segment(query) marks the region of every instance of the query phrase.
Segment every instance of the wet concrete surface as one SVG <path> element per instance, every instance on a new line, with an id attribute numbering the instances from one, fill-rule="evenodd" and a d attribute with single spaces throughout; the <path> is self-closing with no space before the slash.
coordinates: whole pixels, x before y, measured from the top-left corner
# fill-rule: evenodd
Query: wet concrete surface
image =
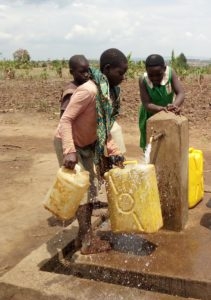
<path id="1" fill-rule="evenodd" d="M 113 234 L 110 230 L 110 225 L 108 221 L 103 222 L 98 230 L 98 234 L 103 238 L 109 240 L 112 245 L 112 250 L 106 253 L 102 253 L 93 255 L 81 255 L 80 252 L 69 251 L 60 262 L 52 261 L 44 266 L 44 270 L 58 273 L 75 275 L 81 277 L 119 284 L 132 287 L 136 287 L 168 294 L 207 300 L 211 299 L 211 209 L 209 206 L 211 193 L 206 193 L 204 199 L 195 207 L 189 210 L 189 217 L 187 225 L 183 231 L 179 232 L 164 230 L 151 234 Z"/>
<path id="2" fill-rule="evenodd" d="M 145 290 L 138 288 L 122 286 L 122 285 L 92 280 L 84 278 L 79 278 L 79 276 L 59 274 L 54 272 L 48 272 L 44 271 L 44 266 L 52 262 L 55 268 L 55 258 L 57 258 L 60 263 L 63 262 L 63 255 L 68 254 L 71 249 L 71 244 L 77 233 L 77 224 L 74 220 L 73 223 L 37 249 L 27 256 L 11 270 L 4 274 L 0 279 L 0 300 L 21 300 L 25 299 L 30 300 L 48 300 L 52 299 L 61 300 L 100 300 L 98 299 L 107 300 L 175 300 L 186 299 L 178 296 L 177 297 L 170 295 Z M 95 219 L 96 223 L 92 224 L 99 224 L 99 220 Z"/>
<path id="3" fill-rule="evenodd" d="M 182 232 L 178 232 L 163 230 L 153 234 L 145 234 L 135 235 L 111 233 L 109 223 L 105 218 L 101 211 L 95 210 L 95 224 L 99 235 L 112 243 L 112 250 L 107 253 L 83 256 L 79 252 L 75 252 L 73 241 L 77 233 L 77 222 L 73 222 L 67 228 L 26 257 L 10 271 L 0 278 L 0 300 L 14 299 L 18 300 L 57 299 L 66 300 L 75 299 L 79 300 L 84 299 L 126 300 L 135 299 L 147 300 L 200 299 L 211 300 L 211 207 L 211 194 L 210 190 L 211 174 L 210 170 L 211 161 L 206 160 L 205 181 L 206 191 L 204 199 L 195 207 L 189 210 L 189 217 L 187 225 Z"/>

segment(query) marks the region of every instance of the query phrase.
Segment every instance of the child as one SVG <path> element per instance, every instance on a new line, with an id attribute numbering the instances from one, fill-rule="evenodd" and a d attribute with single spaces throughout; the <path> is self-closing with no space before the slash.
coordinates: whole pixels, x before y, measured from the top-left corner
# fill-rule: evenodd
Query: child
<path id="1" fill-rule="evenodd" d="M 144 151 L 146 147 L 146 125 L 147 119 L 156 113 L 163 110 L 167 112 L 171 111 L 179 115 L 181 109 L 180 107 L 184 101 L 184 92 L 175 72 L 171 67 L 165 65 L 163 57 L 157 54 L 153 54 L 148 56 L 145 63 L 146 68 L 146 72 L 143 77 L 139 79 L 139 85 L 142 104 L 139 114 L 139 126 L 141 134 L 140 146 Z"/>
<path id="2" fill-rule="evenodd" d="M 60 117 L 62 116 L 69 102 L 72 95 L 78 86 L 86 82 L 89 78 L 89 63 L 85 56 L 83 55 L 73 55 L 69 60 L 69 71 L 72 76 L 73 76 L 73 80 L 69 82 L 69 83 L 65 88 L 62 93 L 61 100 L 60 99 L 61 104 L 60 111 Z"/>
<path id="3" fill-rule="evenodd" d="M 121 158 L 121 154 L 115 146 L 110 135 L 110 131 L 115 120 L 119 112 L 119 94 L 120 90 L 118 86 L 124 79 L 124 75 L 127 70 L 128 65 L 126 56 L 118 49 L 112 48 L 103 52 L 100 58 L 100 70 L 92 70 L 92 79 L 77 88 L 72 97 L 59 123 L 54 141 L 58 145 L 57 149 L 62 148 L 63 153 L 63 165 L 68 168 L 73 169 L 78 161 L 90 174 L 90 182 L 91 184 L 88 197 L 85 201 L 82 201 L 76 214 L 79 225 L 79 229 L 77 241 L 77 246 L 82 246 L 81 253 L 87 254 L 110 250 L 110 244 L 94 235 L 91 228 L 91 218 L 93 206 L 92 202 L 95 196 L 95 186 L 94 181 L 96 177 L 94 169 L 94 162 L 99 167 L 104 167 L 104 161 L 107 161 L 106 155 L 113 158 Z"/>

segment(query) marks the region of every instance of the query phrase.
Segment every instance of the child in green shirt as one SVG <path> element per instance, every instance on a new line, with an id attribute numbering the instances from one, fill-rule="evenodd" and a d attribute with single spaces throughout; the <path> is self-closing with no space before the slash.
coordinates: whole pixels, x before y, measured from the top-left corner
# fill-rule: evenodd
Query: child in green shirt
<path id="1" fill-rule="evenodd" d="M 146 73 L 139 80 L 139 85 L 142 105 L 139 112 L 139 127 L 141 135 L 140 142 L 140 146 L 144 151 L 146 147 L 146 127 L 147 119 L 151 117 L 154 114 L 163 110 L 167 112 L 170 111 L 179 114 L 181 109 L 181 106 L 184 101 L 184 93 L 183 88 L 174 70 L 170 67 L 165 65 L 163 57 L 157 54 L 153 54 L 148 56 L 145 63 L 146 69 Z"/>

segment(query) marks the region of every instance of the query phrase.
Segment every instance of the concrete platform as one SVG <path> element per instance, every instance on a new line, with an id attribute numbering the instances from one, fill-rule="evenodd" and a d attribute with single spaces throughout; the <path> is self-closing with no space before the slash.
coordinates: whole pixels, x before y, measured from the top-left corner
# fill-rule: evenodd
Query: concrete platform
<path id="1" fill-rule="evenodd" d="M 204 200 L 194 208 L 189 210 L 189 220 L 187 226 L 182 233 L 161 230 L 155 234 L 127 235 L 113 235 L 109 230 L 109 223 L 98 217 L 93 217 L 93 225 L 98 227 L 100 234 L 113 243 L 113 251 L 96 255 L 81 256 L 79 252 L 74 253 L 73 241 L 77 233 L 77 221 L 73 222 L 69 227 L 59 233 L 51 240 L 44 244 L 25 258 L 14 268 L 0 278 L 0 300 L 12 299 L 19 300 L 25 299 L 29 300 L 66 299 L 109 299 L 114 300 L 123 299 L 162 300 L 191 298 L 211 300 L 211 220 L 210 193 L 206 193 Z"/>

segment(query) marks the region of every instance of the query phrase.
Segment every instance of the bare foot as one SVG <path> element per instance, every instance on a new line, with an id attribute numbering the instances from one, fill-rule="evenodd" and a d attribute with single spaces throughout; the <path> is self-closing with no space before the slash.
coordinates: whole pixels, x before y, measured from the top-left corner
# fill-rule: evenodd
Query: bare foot
<path id="1" fill-rule="evenodd" d="M 111 246 L 109 242 L 104 240 L 101 240 L 99 237 L 95 236 L 86 236 L 82 243 L 81 254 L 85 255 L 90 254 L 94 254 L 102 252 L 105 252 L 111 250 Z"/>

